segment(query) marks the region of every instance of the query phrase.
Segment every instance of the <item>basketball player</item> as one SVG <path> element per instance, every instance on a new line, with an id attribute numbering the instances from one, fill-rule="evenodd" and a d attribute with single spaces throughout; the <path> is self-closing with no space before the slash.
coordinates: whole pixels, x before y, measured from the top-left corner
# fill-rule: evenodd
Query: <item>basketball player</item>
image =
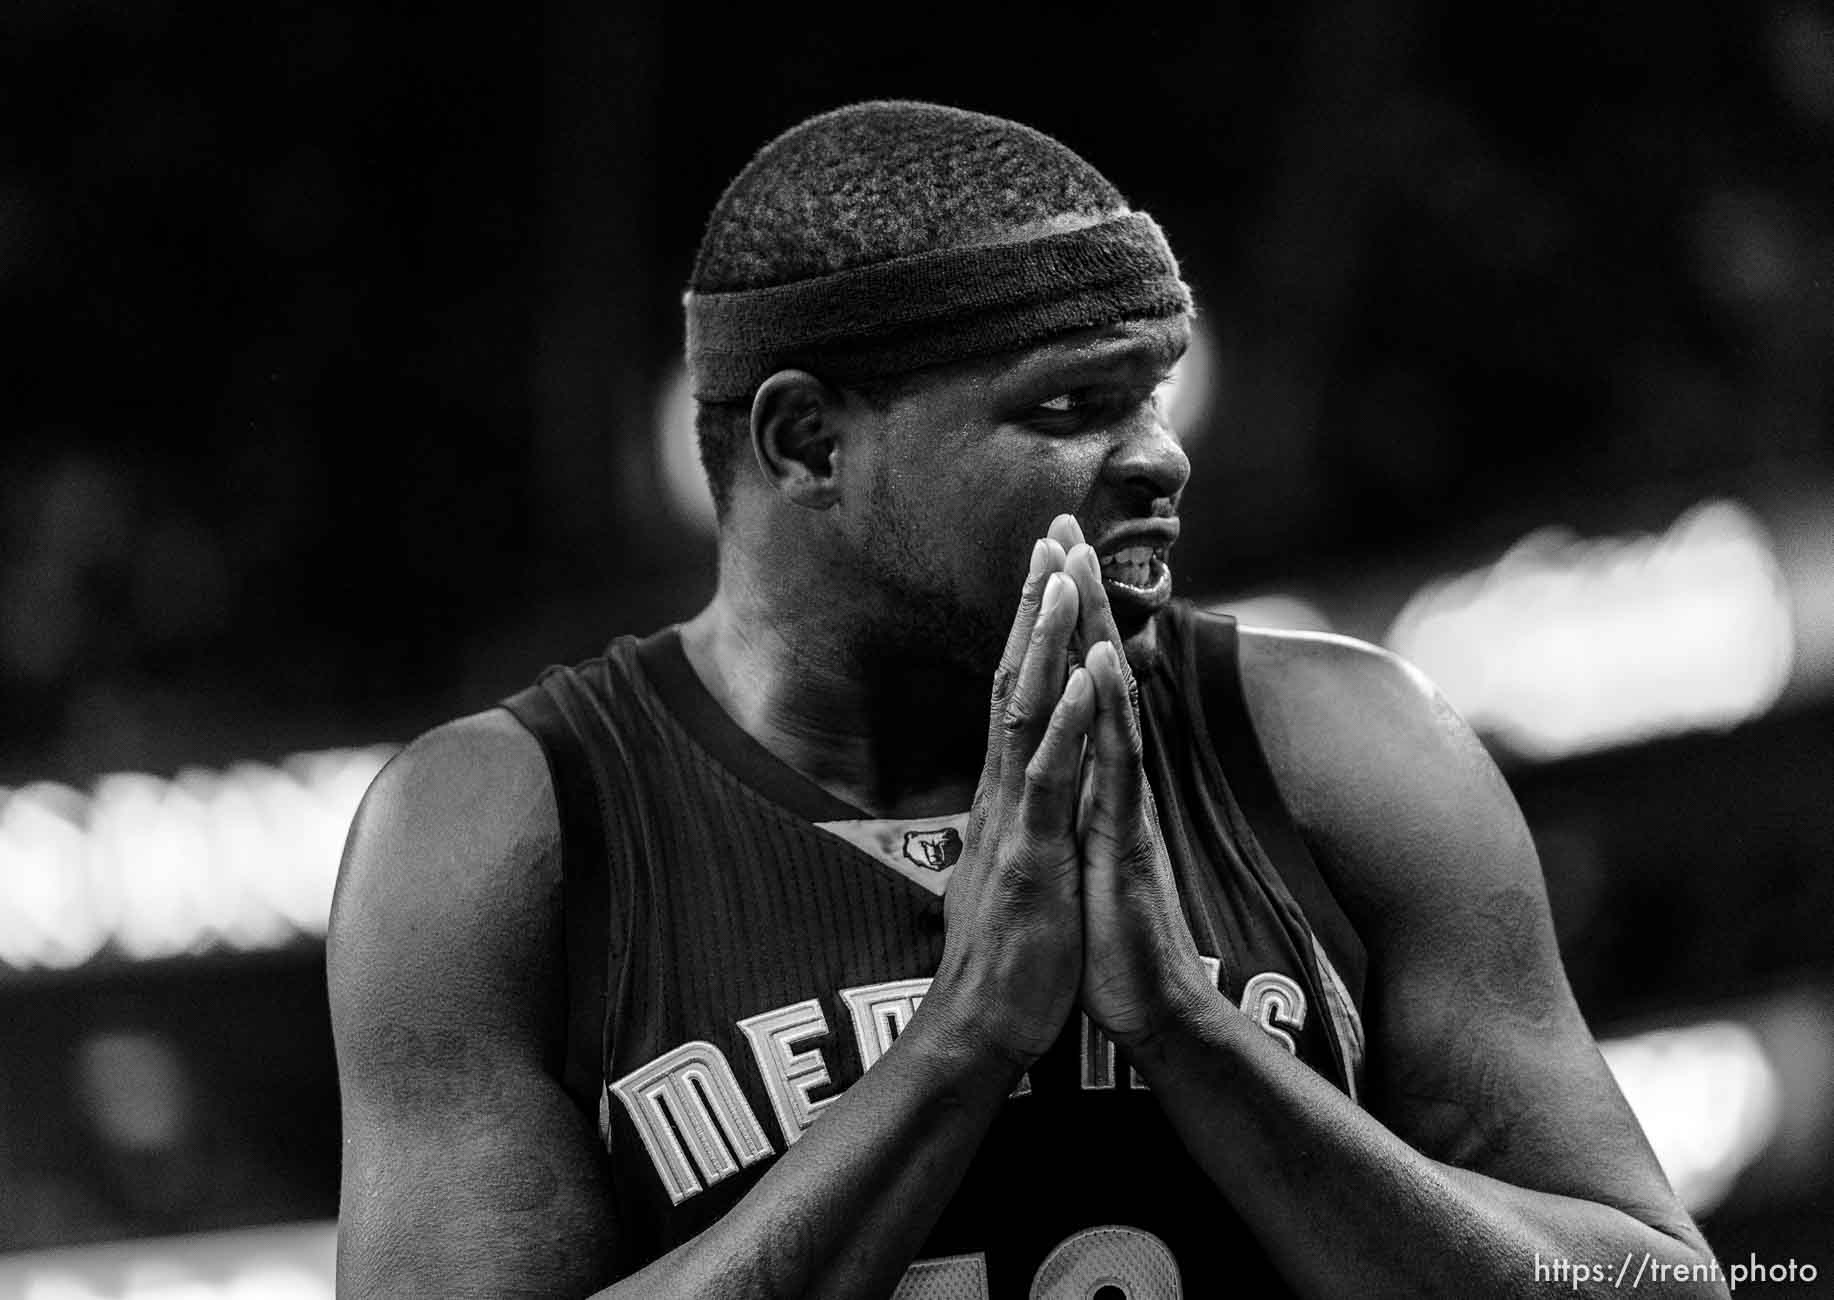
<path id="1" fill-rule="evenodd" d="M 688 357 L 721 532 L 718 594 L 698 617 L 542 679 L 506 704 L 422 736 L 379 775 L 353 826 L 335 905 L 328 960 L 346 1128 L 338 1273 L 342 1295 L 732 1297 L 1452 1296 L 1530 1294 L 1620 1260 L 1703 1267 L 1711 1260 L 1604 1067 L 1564 981 L 1532 845 L 1504 784 L 1469 733 L 1414 671 L 1384 652 L 1338 638 L 1252 631 L 1170 601 L 1170 559 L 1189 467 L 1157 396 L 1187 342 L 1192 301 L 1159 229 L 1076 154 L 1019 124 L 935 106 L 878 102 L 813 118 L 761 150 L 714 209 L 687 295 Z"/>

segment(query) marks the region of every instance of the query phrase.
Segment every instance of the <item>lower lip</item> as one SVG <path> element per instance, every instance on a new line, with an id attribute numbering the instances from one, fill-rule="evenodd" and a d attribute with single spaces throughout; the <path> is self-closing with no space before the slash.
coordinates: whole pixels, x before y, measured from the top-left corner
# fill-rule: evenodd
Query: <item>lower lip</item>
<path id="1" fill-rule="evenodd" d="M 1157 612 L 1169 603 L 1172 589 L 1172 574 L 1169 565 L 1161 561 L 1154 561 L 1155 580 L 1148 587 L 1134 587 L 1104 578 L 1103 585 L 1112 609 L 1118 618 L 1131 614 L 1147 616 Z"/>

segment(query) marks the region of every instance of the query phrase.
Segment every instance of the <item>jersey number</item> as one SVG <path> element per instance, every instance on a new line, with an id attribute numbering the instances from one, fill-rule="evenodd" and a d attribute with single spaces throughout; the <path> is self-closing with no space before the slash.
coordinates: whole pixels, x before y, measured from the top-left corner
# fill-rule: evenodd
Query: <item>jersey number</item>
<path id="1" fill-rule="evenodd" d="M 1039 1266 L 1029 1292 L 1030 1300 L 1180 1300 L 1182 1293 L 1177 1265 L 1171 1251 L 1159 1238 L 1143 1230 L 1124 1226 L 1099 1226 L 1077 1232 L 1056 1246 Z M 973 1254 L 916 1261 L 902 1278 L 892 1300 L 990 1300 L 984 1255 Z"/>

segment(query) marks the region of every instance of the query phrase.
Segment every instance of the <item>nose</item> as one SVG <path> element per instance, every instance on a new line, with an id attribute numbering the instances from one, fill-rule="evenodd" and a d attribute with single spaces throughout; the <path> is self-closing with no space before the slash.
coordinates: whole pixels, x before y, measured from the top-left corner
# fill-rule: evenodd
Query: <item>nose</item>
<path id="1" fill-rule="evenodd" d="M 1121 436 L 1112 449 L 1104 467 L 1104 478 L 1123 491 L 1131 514 L 1170 513 L 1190 475 L 1190 463 L 1175 432 L 1155 401 L 1116 429 Z"/>

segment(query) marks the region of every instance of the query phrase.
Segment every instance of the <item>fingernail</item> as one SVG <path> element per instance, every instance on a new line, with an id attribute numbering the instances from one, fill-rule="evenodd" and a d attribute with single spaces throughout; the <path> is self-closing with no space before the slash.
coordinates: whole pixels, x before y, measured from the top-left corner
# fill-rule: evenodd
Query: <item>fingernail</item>
<path id="1" fill-rule="evenodd" d="M 1079 700 L 1088 688 L 1088 675 L 1084 667 L 1078 666 L 1071 673 L 1066 684 L 1064 692 L 1066 698 L 1074 701 Z"/>
<path id="2" fill-rule="evenodd" d="M 1035 579 L 1043 572 L 1049 552 L 1045 540 L 1041 538 L 1036 541 L 1030 558 L 1029 577 Z"/>
<path id="3" fill-rule="evenodd" d="M 1044 590 L 1041 607 L 1043 611 L 1053 610 L 1064 598 L 1066 587 L 1070 581 L 1060 572 L 1053 572 L 1047 580 Z"/>

